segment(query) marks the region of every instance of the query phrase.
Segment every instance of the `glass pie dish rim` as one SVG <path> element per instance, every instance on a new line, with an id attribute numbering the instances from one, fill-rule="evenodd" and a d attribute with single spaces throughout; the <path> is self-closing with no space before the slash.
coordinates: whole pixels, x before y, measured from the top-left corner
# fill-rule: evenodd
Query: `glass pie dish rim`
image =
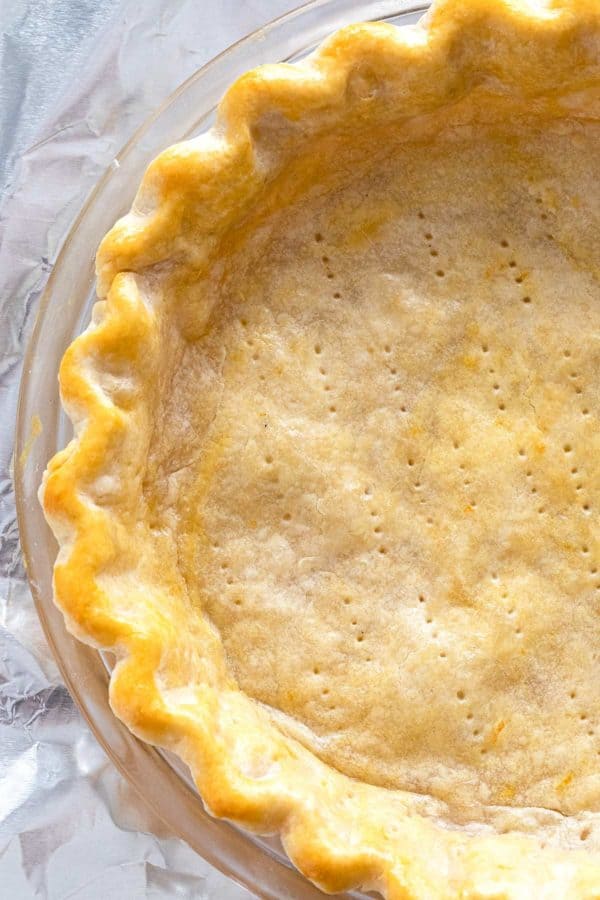
<path id="1" fill-rule="evenodd" d="M 184 81 L 144 123 L 119 152 L 86 201 L 68 233 L 39 302 L 36 320 L 25 352 L 17 416 L 14 475 L 18 521 L 23 556 L 40 622 L 66 685 L 95 736 L 116 767 L 164 824 L 210 863 L 260 897 L 277 899 L 285 897 L 314 898 L 324 895 L 292 867 L 278 843 L 261 840 L 225 821 L 213 819 L 204 809 L 190 781 L 165 753 L 136 739 L 113 714 L 108 703 L 108 666 L 100 653 L 69 635 L 51 597 L 52 564 L 57 549 L 37 501 L 37 491 L 46 462 L 68 437 L 66 421 L 60 407 L 56 374 L 64 350 L 86 323 L 94 296 L 93 251 L 105 231 L 129 207 L 145 166 L 164 146 L 204 130 L 210 125 L 215 104 L 226 86 L 244 71 L 265 61 L 292 61 L 306 54 L 330 33 L 350 21 L 378 19 L 412 22 L 428 8 L 429 3 L 397 0 L 313 0 L 239 40 Z"/>

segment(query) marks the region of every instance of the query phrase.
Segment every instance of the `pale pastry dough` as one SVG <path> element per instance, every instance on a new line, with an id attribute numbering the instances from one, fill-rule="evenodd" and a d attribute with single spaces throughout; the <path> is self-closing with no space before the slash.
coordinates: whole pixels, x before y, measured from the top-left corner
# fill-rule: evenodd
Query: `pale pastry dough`
<path id="1" fill-rule="evenodd" d="M 362 886 L 392 897 L 600 897 L 600 395 L 600 5 L 580 0 L 551 5 L 445 0 L 413 29 L 363 24 L 340 31 L 304 64 L 261 68 L 239 80 L 225 96 L 215 131 L 166 151 L 149 168 L 132 211 L 105 238 L 98 256 L 100 302 L 90 327 L 68 350 L 61 369 L 61 392 L 77 438 L 50 463 L 41 495 L 62 549 L 55 570 L 56 599 L 74 634 L 118 654 L 110 695 L 115 712 L 142 738 L 176 750 L 191 767 L 209 809 L 260 831 L 279 831 L 298 868 L 328 891 Z"/>

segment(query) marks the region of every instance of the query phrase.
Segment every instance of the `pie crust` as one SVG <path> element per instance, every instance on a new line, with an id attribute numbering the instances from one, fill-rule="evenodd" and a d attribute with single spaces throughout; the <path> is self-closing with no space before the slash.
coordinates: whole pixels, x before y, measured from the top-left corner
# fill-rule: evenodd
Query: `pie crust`
<path id="1" fill-rule="evenodd" d="M 211 132 L 167 149 L 149 166 L 131 210 L 104 238 L 97 257 L 98 296 L 91 325 L 66 351 L 60 370 L 61 395 L 76 436 L 49 464 L 40 493 L 45 512 L 60 546 L 54 574 L 55 598 L 73 635 L 117 655 L 109 692 L 113 710 L 137 736 L 175 752 L 190 766 L 207 809 L 261 833 L 280 833 L 289 857 L 307 877 L 330 892 L 362 887 L 390 898 L 600 898 L 600 537 L 596 526 L 600 500 L 599 368 L 600 356 L 600 5 L 590 0 L 551 3 L 443 0 L 418 25 L 399 29 L 380 23 L 344 27 L 301 64 L 262 66 L 239 79 L 226 94 Z"/>

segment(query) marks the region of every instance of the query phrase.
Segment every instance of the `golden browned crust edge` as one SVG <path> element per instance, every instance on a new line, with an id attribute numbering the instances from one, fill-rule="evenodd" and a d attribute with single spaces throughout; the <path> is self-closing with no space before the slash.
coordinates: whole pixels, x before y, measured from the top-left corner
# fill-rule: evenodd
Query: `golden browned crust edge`
<path id="1" fill-rule="evenodd" d="M 347 103 L 349 86 L 355 77 L 392 82 L 406 115 L 415 115 L 455 101 L 483 83 L 530 98 L 550 94 L 566 112 L 585 114 L 574 99 L 600 84 L 600 5 L 594 0 L 568 0 L 552 5 L 489 0 L 442 0 L 428 15 L 426 24 L 400 31 L 382 24 L 355 25 L 338 32 L 301 65 L 263 66 L 235 82 L 221 103 L 217 128 L 207 136 L 166 150 L 149 166 L 130 214 L 118 222 L 101 243 L 97 263 L 99 296 L 107 298 L 96 323 L 74 342 L 63 358 L 60 376 L 63 404 L 76 425 L 76 438 L 49 463 L 40 494 L 45 513 L 61 545 L 54 576 L 55 599 L 71 631 L 91 645 L 117 650 L 120 660 L 111 678 L 111 702 L 118 715 L 139 737 L 177 751 L 191 767 L 205 803 L 212 812 L 262 832 L 280 832 L 289 855 L 301 871 L 327 891 L 358 887 L 377 888 L 390 898 L 463 897 L 600 897 L 600 863 L 582 852 L 545 850 L 528 836 L 469 835 L 440 828 L 414 812 L 407 795 L 353 783 L 276 730 L 266 716 L 227 684 L 196 695 L 194 702 L 166 702 L 154 677 L 171 630 L 150 619 L 137 629 L 119 617 L 95 576 L 117 551 L 114 524 L 119 514 L 90 500 L 88 486 L 109 458 L 116 473 L 128 457 L 113 450 L 127 440 L 136 416 L 143 416 L 141 389 L 118 399 L 97 388 L 93 369 L 82 364 L 92 356 L 100 369 L 105 360 L 126 370 L 135 384 L 143 386 L 159 352 L 156 320 L 140 294 L 138 279 L 149 267 L 185 255 L 186 264 L 201 268 L 213 248 L 214 232 L 227 227 L 266 178 L 265 166 L 276 164 L 262 153 L 258 125 L 266 112 L 276 109 L 291 120 L 331 117 Z M 204 243 L 186 244 L 182 223 L 191 208 L 205 234 Z M 247 736 L 240 747 L 249 759 L 264 758 L 268 767 L 257 775 L 228 749 L 238 742 L 240 730 Z"/>

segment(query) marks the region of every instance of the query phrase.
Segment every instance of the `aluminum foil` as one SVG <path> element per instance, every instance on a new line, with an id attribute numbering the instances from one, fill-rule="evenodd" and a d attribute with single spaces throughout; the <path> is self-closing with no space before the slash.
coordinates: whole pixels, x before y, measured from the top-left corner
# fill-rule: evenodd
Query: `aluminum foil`
<path id="1" fill-rule="evenodd" d="M 0 383 L 0 900 L 96 900 L 181 897 L 241 900 L 251 895 L 216 871 L 179 840 L 166 833 L 109 762 L 84 723 L 65 688 L 44 639 L 29 592 L 19 548 L 11 470 L 15 417 L 22 357 L 43 287 L 69 228 L 88 193 L 132 132 L 183 80 L 230 43 L 298 4 L 291 0 L 66 0 L 0 0 Z"/>

